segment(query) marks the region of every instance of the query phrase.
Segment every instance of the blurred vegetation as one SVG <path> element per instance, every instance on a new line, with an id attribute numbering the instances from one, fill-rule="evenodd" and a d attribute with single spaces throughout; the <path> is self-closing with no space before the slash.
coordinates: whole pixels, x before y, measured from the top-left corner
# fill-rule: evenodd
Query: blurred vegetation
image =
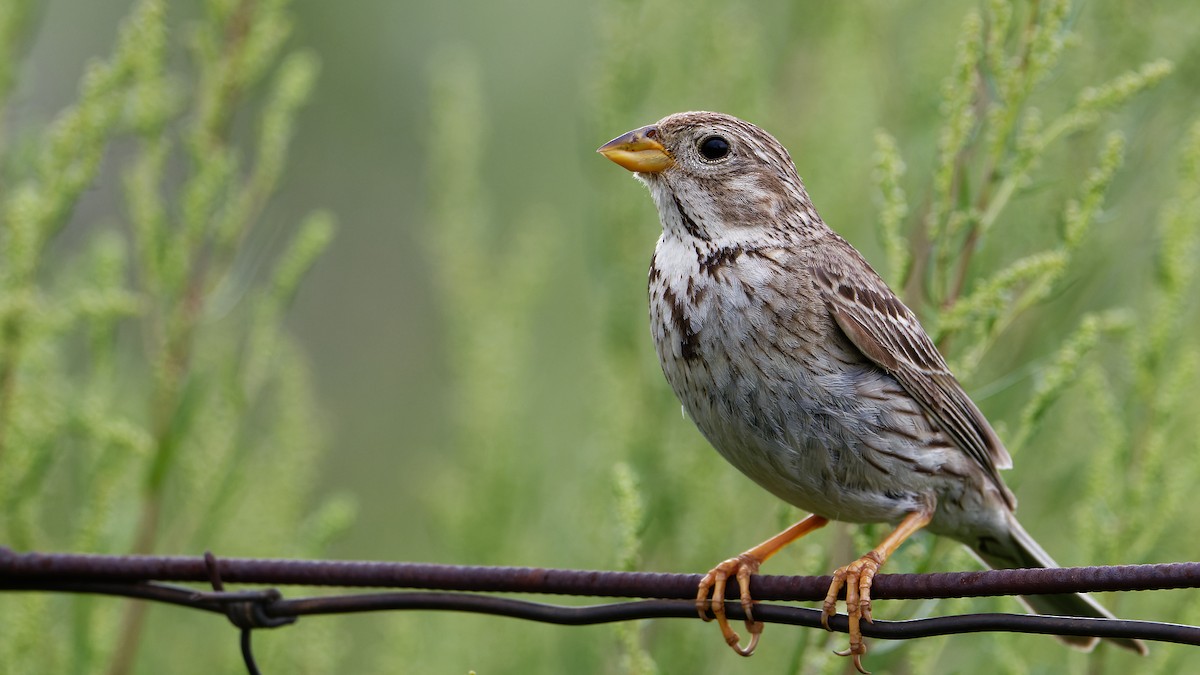
<path id="1" fill-rule="evenodd" d="M 221 555 L 314 556 L 350 522 L 351 504 L 344 500 L 312 501 L 317 460 L 323 445 L 305 358 L 282 327 L 283 314 L 303 276 L 333 236 L 332 218 L 319 212 L 303 220 L 273 261 L 247 260 L 246 240 L 262 227 L 260 212 L 276 190 L 297 109 L 308 97 L 318 66 L 313 54 L 281 49 L 290 27 L 283 3 L 212 1 L 189 31 L 190 61 L 186 71 L 169 65 L 165 1 L 139 0 L 123 23 L 110 57 L 89 63 L 76 100 L 43 129 L 20 128 L 5 140 L 0 192 L 0 539 L 16 549 L 130 553 L 219 551 Z M 0 606 L 0 672 L 131 672 L 172 672 L 178 659 L 202 658 L 206 669 L 233 669 L 241 661 L 234 648 L 215 653 L 206 642 L 227 636 L 218 624 L 181 616 L 179 621 L 147 623 L 147 606 L 92 598 L 9 594 Z M 74 211 L 100 172 L 119 172 L 125 189 L 121 206 L 81 224 L 72 221 Z M 337 627 L 283 655 L 290 671 L 327 672 L 335 661 Z M 15 63 L 24 21 L 36 11 L 32 3 L 5 4 L 0 17 L 0 62 Z M 254 118 L 253 131 L 234 133 L 233 120 L 243 110 Z M 53 251 L 63 240 L 77 238 L 69 254 Z M 247 269 L 248 262 L 270 265 L 262 274 Z M 144 641 L 172 648 L 143 649 Z"/>
<path id="2" fill-rule="evenodd" d="M 0 105 L 0 385 L 0 538 L 18 548 L 316 557 L 352 517 L 348 501 L 314 496 L 353 489 L 364 513 L 336 554 L 450 562 L 701 572 L 801 517 L 728 467 L 691 426 L 661 376 L 648 334 L 644 274 L 659 226 L 645 190 L 591 151 L 607 139 L 681 109 L 715 109 L 756 121 L 788 146 L 824 219 L 865 253 L 919 314 L 1015 456 L 1006 478 L 1021 500 L 1020 520 L 1063 565 L 1194 560 L 1188 489 L 1200 479 L 1196 274 L 1200 240 L 1200 5 L 1180 0 L 1145 7 L 1120 0 L 985 0 L 977 3 L 606 0 L 591 8 L 541 1 L 497 10 L 491 6 L 212 0 L 172 4 L 138 0 L 110 56 L 88 69 L 76 101 L 43 126 L 17 106 Z M 567 629 L 478 616 L 414 614 L 311 620 L 255 638 L 263 668 L 317 672 L 846 672 L 844 636 L 770 626 L 752 660 L 731 653 L 713 626 L 684 620 Z M 157 607 L 136 651 L 117 646 L 136 616 L 108 598 L 0 597 L 0 672 L 95 671 L 136 652 L 135 672 L 203 672 L 235 669 L 234 633 L 218 619 Z M 1181 672 L 1188 649 L 1157 644 L 1145 660 L 1104 648 L 1084 656 L 1041 636 L 968 635 L 906 643 L 871 642 L 866 666 L 877 672 Z M 821 575 L 872 547 L 885 528 L 836 526 L 784 550 L 763 572 Z M 0 104 L 30 71 L 15 67 L 49 2 L 0 2 Z M 886 571 L 969 569 L 977 563 L 956 544 L 920 535 L 901 549 Z M 1200 623 L 1183 592 L 1100 598 L 1124 617 Z M 876 604 L 880 618 L 1021 609 L 1012 599 Z M 348 224 L 297 297 L 293 323 L 318 378 L 283 318 L 299 282 L 331 236 L 328 216 L 304 216 L 315 194 Z M 320 50 L 327 75 L 314 84 L 316 57 L 289 47 L 293 31 Z M 329 420 L 337 457 L 320 466 L 321 419 Z M 314 111 L 289 144 L 311 86 Z M 66 640 L 45 640 L 46 625 L 65 626 Z"/>

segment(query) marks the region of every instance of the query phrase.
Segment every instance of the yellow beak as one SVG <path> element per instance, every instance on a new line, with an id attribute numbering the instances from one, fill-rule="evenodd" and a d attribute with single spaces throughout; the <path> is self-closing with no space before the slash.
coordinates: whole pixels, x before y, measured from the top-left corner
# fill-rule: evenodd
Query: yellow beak
<path id="1" fill-rule="evenodd" d="M 663 145 L 654 139 L 658 134 L 657 127 L 650 125 L 629 132 L 612 140 L 600 147 L 597 151 L 610 160 L 628 170 L 643 173 L 659 173 L 672 166 L 675 162 Z"/>

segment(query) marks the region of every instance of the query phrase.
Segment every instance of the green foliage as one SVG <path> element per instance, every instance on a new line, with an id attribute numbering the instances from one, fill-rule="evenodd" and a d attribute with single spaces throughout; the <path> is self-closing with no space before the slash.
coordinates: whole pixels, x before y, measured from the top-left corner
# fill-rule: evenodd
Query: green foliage
<path id="1" fill-rule="evenodd" d="M 880 199 L 880 235 L 886 254 L 887 264 L 885 278 L 893 286 L 902 287 L 907 276 L 912 257 L 901 229 L 908 210 L 907 198 L 901 183 L 906 168 L 894 139 L 884 131 L 876 131 L 876 162 L 874 176 Z"/>
<path id="2" fill-rule="evenodd" d="M 5 154 L 5 188 L 0 194 L 0 519 L 0 541 L 17 548 L 115 553 L 179 552 L 282 556 L 317 555 L 353 518 L 353 504 L 345 499 L 309 505 L 322 443 L 304 357 L 283 328 L 283 313 L 298 285 L 333 236 L 333 220 L 323 213 L 308 217 L 265 276 L 247 273 L 250 236 L 263 229 L 263 209 L 278 187 L 297 111 L 307 98 L 319 64 L 308 52 L 283 53 L 289 23 L 283 2 L 210 2 L 194 30 L 190 64 L 197 74 L 197 86 L 183 90 L 184 73 L 170 68 L 167 7 L 161 0 L 140 0 L 123 23 L 110 58 L 88 64 L 77 98 L 46 129 L 13 129 L 35 152 Z M 0 606 L 0 672 L 130 672 L 179 672 L 187 654 L 204 654 L 203 671 L 236 667 L 235 649 L 218 658 L 206 652 L 214 641 L 234 640 L 227 626 L 206 616 L 148 624 L 145 605 L 42 595 L 7 596 Z M 29 2 L 0 7 L 0 102 L 11 88 Z M 332 624 L 321 638 L 294 643 L 273 661 L 294 670 L 327 671 L 337 657 Z M 124 212 L 109 213 L 81 205 L 103 170 L 124 174 Z M 252 115 L 259 124 L 252 135 L 234 134 L 232 120 L 237 115 Z M 55 626 L 55 640 L 46 639 L 46 626 Z M 133 152 L 112 152 L 121 141 Z"/>

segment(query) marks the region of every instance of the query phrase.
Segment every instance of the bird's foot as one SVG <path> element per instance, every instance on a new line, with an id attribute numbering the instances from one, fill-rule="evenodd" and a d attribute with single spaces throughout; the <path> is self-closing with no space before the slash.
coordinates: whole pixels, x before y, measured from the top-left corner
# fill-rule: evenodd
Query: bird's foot
<path id="1" fill-rule="evenodd" d="M 866 652 L 866 648 L 861 632 L 861 621 L 872 622 L 870 592 L 874 577 L 883 561 L 877 552 L 873 551 L 855 561 L 834 571 L 831 585 L 823 604 L 822 624 L 829 630 L 828 620 L 836 614 L 836 604 L 839 593 L 844 586 L 846 590 L 846 601 L 850 644 L 848 649 L 834 653 L 843 656 L 852 656 L 856 669 L 865 675 L 870 675 L 862 666 L 861 659 Z"/>
<path id="2" fill-rule="evenodd" d="M 762 563 L 760 558 L 744 553 L 736 557 L 725 560 L 706 574 L 699 583 L 696 599 L 696 607 L 701 619 L 708 621 L 716 619 L 726 642 L 734 651 L 743 656 L 751 656 L 756 649 L 764 624 L 753 619 L 752 607 L 753 603 L 749 590 L 749 582 L 751 575 L 757 572 Z M 730 627 L 725 611 L 725 592 L 727 580 L 732 577 L 736 579 L 740 592 L 740 602 L 745 615 L 745 624 L 750 635 L 749 643 L 745 648 L 740 645 L 740 636 Z"/>

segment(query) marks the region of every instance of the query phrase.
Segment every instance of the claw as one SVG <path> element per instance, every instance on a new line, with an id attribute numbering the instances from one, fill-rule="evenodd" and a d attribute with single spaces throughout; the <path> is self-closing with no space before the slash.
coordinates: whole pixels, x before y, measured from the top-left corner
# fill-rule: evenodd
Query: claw
<path id="1" fill-rule="evenodd" d="M 871 675 L 871 671 L 867 671 L 863 666 L 861 660 L 863 654 L 865 654 L 865 644 L 860 644 L 861 651 L 855 653 L 853 645 L 845 650 L 838 651 L 834 650 L 834 654 L 842 657 L 851 656 L 853 659 L 853 663 L 857 671 L 863 675 Z"/>
<path id="2" fill-rule="evenodd" d="M 716 619 L 726 643 L 740 655 L 749 657 L 755 651 L 764 625 L 754 620 L 752 609 L 753 601 L 749 591 L 749 579 L 758 569 L 762 561 L 745 553 L 721 563 L 707 573 L 699 583 L 696 599 L 696 607 L 701 619 L 708 621 Z M 745 648 L 740 645 L 740 636 L 730 625 L 725 612 L 725 591 L 727 582 L 732 573 L 737 582 L 740 593 L 740 602 L 745 614 L 745 624 L 750 635 L 750 642 Z"/>
<path id="3" fill-rule="evenodd" d="M 814 514 L 796 523 L 782 532 L 734 558 L 727 559 L 707 573 L 701 580 L 698 587 L 695 605 L 700 618 L 705 621 L 716 619 L 726 642 L 741 656 L 750 656 L 756 650 L 764 624 L 754 619 L 752 599 L 749 588 L 751 578 L 758 570 L 762 563 L 789 543 L 808 533 L 825 525 L 829 521 L 825 517 Z M 745 615 L 745 623 L 750 635 L 749 645 L 741 647 L 739 636 L 730 626 L 725 613 L 725 593 L 726 583 L 731 575 L 737 580 L 740 593 L 740 603 Z"/>
<path id="4" fill-rule="evenodd" d="M 862 673 L 866 673 L 861 664 L 861 656 L 867 652 L 861 633 L 861 620 L 872 623 L 870 591 L 873 579 L 882 562 L 878 553 L 872 551 L 856 561 L 834 571 L 829 591 L 823 604 L 822 623 L 828 630 L 828 619 L 836 613 L 836 603 L 839 592 L 845 587 L 850 644 L 849 649 L 836 653 L 842 656 L 853 656 L 856 669 Z"/>
<path id="5" fill-rule="evenodd" d="M 847 650 L 835 653 L 844 656 L 852 656 L 855 668 L 865 675 L 870 675 L 862 666 L 861 657 L 867 652 L 861 631 L 861 620 L 872 623 L 870 593 L 874 577 L 880 567 L 904 540 L 928 524 L 932 520 L 933 508 L 931 504 L 927 509 L 909 513 L 892 532 L 877 547 L 854 562 L 834 571 L 829 591 L 823 603 L 822 624 L 829 630 L 828 619 L 836 613 L 836 604 L 839 592 L 845 587 L 850 644 Z"/>
<path id="6" fill-rule="evenodd" d="M 740 636 L 730 628 L 729 633 L 725 636 L 726 642 L 735 652 L 742 656 L 747 657 L 752 656 L 758 645 L 764 624 L 760 622 L 748 622 L 747 625 L 750 636 L 749 644 L 745 647 L 740 646 Z"/>

